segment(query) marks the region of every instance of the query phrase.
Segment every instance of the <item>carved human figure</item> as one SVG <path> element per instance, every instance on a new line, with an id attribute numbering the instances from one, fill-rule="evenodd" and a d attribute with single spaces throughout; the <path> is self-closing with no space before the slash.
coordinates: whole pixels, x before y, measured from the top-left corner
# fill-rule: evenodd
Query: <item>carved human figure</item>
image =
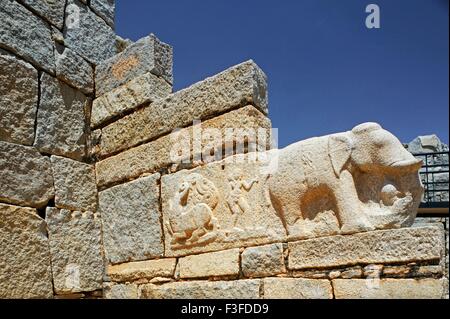
<path id="1" fill-rule="evenodd" d="M 335 213 L 342 233 L 352 233 L 362 231 L 372 230 L 377 226 L 366 214 L 361 192 L 362 187 L 358 187 L 358 181 L 354 176 L 365 176 L 366 180 L 372 178 L 382 181 L 389 178 L 394 184 L 401 184 L 403 176 L 410 175 L 417 176 L 422 163 L 411 155 L 394 135 L 383 129 L 378 123 L 366 123 L 357 126 L 348 132 L 310 139 L 293 144 L 279 151 L 278 168 L 269 178 L 269 190 L 272 203 L 286 227 L 289 235 L 301 235 L 301 223 L 305 217 L 302 212 L 302 207 L 305 203 L 305 198 L 311 198 L 311 193 L 325 192 L 333 198 Z M 380 189 L 372 194 L 368 201 L 382 204 L 394 214 L 414 214 L 420 202 L 423 189 L 419 178 L 412 178 L 407 186 L 408 190 L 404 192 L 397 191 L 396 185 L 387 186 L 380 183 Z"/>
<path id="2" fill-rule="evenodd" d="M 186 177 L 181 184 L 170 205 L 171 214 L 166 226 L 172 236 L 171 242 L 172 248 L 176 249 L 185 246 L 190 246 L 202 244 L 213 240 L 217 235 L 217 220 L 213 215 L 213 211 L 217 205 L 218 201 L 218 193 L 216 188 L 213 183 L 199 174 L 194 173 Z"/>
<path id="3" fill-rule="evenodd" d="M 259 182 L 255 179 L 250 181 L 245 180 L 239 170 L 234 170 L 229 173 L 227 180 L 228 179 L 230 190 L 227 197 L 227 203 L 230 210 L 233 216 L 233 226 L 236 226 L 240 215 L 245 213 L 251 209 L 245 197 L 244 191 L 248 192 L 252 189 L 253 184 Z"/>

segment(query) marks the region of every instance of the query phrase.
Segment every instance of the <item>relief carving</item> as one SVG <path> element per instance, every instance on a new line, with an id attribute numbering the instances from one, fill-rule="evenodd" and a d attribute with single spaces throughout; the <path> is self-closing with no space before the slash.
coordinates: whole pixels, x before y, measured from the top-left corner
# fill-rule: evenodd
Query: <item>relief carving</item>
<path id="1" fill-rule="evenodd" d="M 249 181 L 245 180 L 242 175 L 238 170 L 232 170 L 226 179 L 228 180 L 230 189 L 227 198 L 227 203 L 230 210 L 233 216 L 233 226 L 236 227 L 240 215 L 244 214 L 250 210 L 250 205 L 249 205 L 245 196 L 245 192 L 250 191 L 253 185 L 259 181 L 256 179 Z"/>
<path id="2" fill-rule="evenodd" d="M 171 213 L 171 217 L 166 225 L 172 237 L 171 244 L 173 249 L 178 249 L 182 247 L 186 247 L 200 245 L 213 241 L 217 236 L 218 223 L 212 212 L 218 204 L 218 193 L 217 189 L 213 183 L 199 174 L 194 173 L 186 177 L 179 186 L 178 191 L 170 204 Z"/>
<path id="3" fill-rule="evenodd" d="M 291 145 L 283 149 L 267 152 L 277 165 L 268 173 L 262 169 L 266 163 L 245 161 L 245 155 L 234 155 L 235 161 L 220 160 L 198 168 L 191 172 L 183 171 L 163 177 L 163 214 L 168 232 L 166 243 L 169 255 L 178 255 L 231 248 L 248 245 L 258 245 L 283 240 L 294 240 L 341 234 L 349 234 L 379 229 L 407 227 L 413 223 L 424 190 L 418 172 L 422 163 L 411 155 L 396 137 L 375 123 L 364 123 L 347 132 L 308 139 Z"/>
<path id="4" fill-rule="evenodd" d="M 269 188 L 272 204 L 282 219 L 289 236 L 298 238 L 311 236 L 312 221 L 322 219 L 321 224 L 316 223 L 315 227 L 321 227 L 334 218 L 338 221 L 335 233 L 353 233 L 377 229 L 410 226 L 415 216 L 423 190 L 418 174 L 422 162 L 413 157 L 403 146 L 396 137 L 375 123 L 365 123 L 356 127 L 351 131 L 302 141 L 289 146 L 279 152 L 279 168 L 269 177 Z M 328 198 L 321 207 L 319 199 Z M 316 217 L 322 214 L 322 218 Z"/>

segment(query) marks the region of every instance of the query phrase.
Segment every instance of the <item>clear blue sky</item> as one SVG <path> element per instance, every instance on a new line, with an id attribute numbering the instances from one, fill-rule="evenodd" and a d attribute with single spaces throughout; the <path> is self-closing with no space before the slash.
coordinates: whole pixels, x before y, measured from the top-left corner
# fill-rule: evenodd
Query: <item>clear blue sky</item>
<path id="1" fill-rule="evenodd" d="M 377 121 L 400 138 L 404 142 L 408 142 L 418 135 L 436 133 L 447 144 L 449 128 L 449 87 L 448 0 L 341 0 L 182 0 L 116 0 L 116 31 L 120 36 L 136 40 L 152 33 L 174 47 L 174 89 L 178 90 L 248 59 L 252 59 L 267 73 L 269 80 L 269 110 L 273 126 L 279 128 L 279 141 L 282 146 L 310 137 L 351 129 L 354 125 L 368 121 Z M 366 29 L 365 24 L 365 6 L 371 3 L 377 3 L 381 10 L 381 29 Z"/>

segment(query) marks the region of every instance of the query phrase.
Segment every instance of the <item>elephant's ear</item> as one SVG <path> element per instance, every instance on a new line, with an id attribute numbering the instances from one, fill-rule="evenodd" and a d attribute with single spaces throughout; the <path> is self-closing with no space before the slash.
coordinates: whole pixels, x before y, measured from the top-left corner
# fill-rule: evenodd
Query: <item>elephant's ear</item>
<path id="1" fill-rule="evenodd" d="M 352 152 L 352 143 L 350 139 L 344 134 L 336 134 L 338 135 L 333 135 L 329 137 L 328 146 L 328 152 L 335 175 L 339 177 L 346 164 L 349 160 Z"/>

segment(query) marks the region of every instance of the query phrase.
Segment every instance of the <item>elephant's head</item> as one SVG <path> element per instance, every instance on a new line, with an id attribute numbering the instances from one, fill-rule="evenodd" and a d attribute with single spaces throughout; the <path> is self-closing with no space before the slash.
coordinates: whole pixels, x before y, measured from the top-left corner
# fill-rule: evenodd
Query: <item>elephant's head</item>
<path id="1" fill-rule="evenodd" d="M 374 170 L 393 169 L 402 172 L 411 172 L 418 171 L 422 165 L 422 161 L 417 159 L 408 152 L 394 135 L 383 129 L 378 123 L 365 123 L 355 127 L 351 132 L 333 135 L 329 139 L 329 155 L 335 172 L 337 176 L 350 164 L 364 172 L 368 172 Z"/>

